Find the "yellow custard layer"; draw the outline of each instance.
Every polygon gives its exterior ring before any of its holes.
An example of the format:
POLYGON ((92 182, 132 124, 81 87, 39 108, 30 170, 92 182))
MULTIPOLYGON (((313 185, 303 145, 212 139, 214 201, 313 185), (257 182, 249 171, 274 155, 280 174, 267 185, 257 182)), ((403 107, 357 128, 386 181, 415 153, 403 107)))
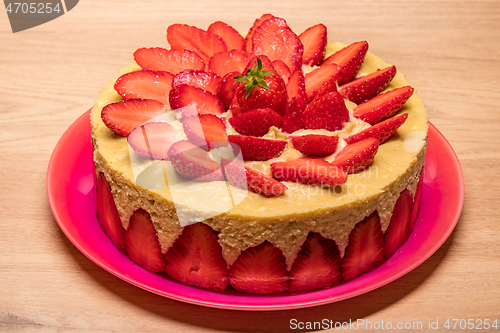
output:
MULTIPOLYGON (((204 222, 217 232, 224 257, 230 266, 244 249, 257 245, 267 240, 282 250, 289 269, 309 232, 317 232, 336 241, 343 256, 348 240, 348 236, 355 224, 374 211, 378 210, 383 232, 387 229, 393 209, 400 192, 407 188, 413 195, 424 163, 427 135, 427 116, 423 102, 415 93, 398 114, 408 112, 408 119, 392 138, 381 146, 371 166, 363 172, 349 176, 346 184, 331 189, 288 182, 283 183, 289 188, 282 196, 268 197, 230 187, 234 205, 228 202, 228 185, 224 182, 198 183, 184 183, 182 187, 175 190, 175 206, 171 190, 166 186, 162 189, 146 189, 137 185, 131 163, 131 154, 126 139, 111 132, 101 120, 101 110, 105 105, 122 100, 113 87, 115 79, 106 86, 99 96, 91 113, 92 139, 96 172, 103 172, 110 184, 123 225, 127 229, 129 218, 136 209, 142 208, 149 212, 155 225, 164 254, 182 231, 177 214, 188 214, 201 217, 209 216, 204 222)), ((368 74, 390 65, 368 52, 357 76, 368 74)), ((341 138, 360 131, 368 125, 353 120, 341 131, 337 133, 341 138)), ((169 162, 164 162, 157 170, 169 175, 169 184, 173 185, 172 179, 177 177, 169 162)), ((386 91, 409 84, 399 71, 386 91)), ((300 153, 289 147, 277 160, 283 160, 300 157, 300 153)), ((270 161, 246 163, 250 166, 268 173, 270 161)), ((326 57, 345 46, 339 43, 328 43, 326 57)), ((119 75, 141 68, 134 64, 123 69, 119 75)), ((283 133, 273 129, 267 136, 279 138, 283 133)), ((351 112, 354 106, 349 101, 348 106, 351 112)), ((298 132, 293 135, 306 133, 298 132)))

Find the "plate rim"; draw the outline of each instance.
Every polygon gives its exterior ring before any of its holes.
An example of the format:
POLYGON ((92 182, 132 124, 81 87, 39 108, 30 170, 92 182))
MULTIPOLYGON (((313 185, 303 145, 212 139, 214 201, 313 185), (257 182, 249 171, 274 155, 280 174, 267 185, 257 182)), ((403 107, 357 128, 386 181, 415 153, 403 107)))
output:
MULTIPOLYGON (((253 311, 297 309, 332 303, 354 297, 381 287, 407 274, 424 262, 438 250, 450 235, 458 222, 463 206, 465 194, 463 172, 458 157, 450 144, 443 135, 433 124, 429 122, 429 137, 435 140, 434 144, 440 144, 441 148, 445 148, 454 171, 458 177, 456 185, 455 205, 451 219, 435 246, 409 265, 395 274, 387 276, 376 283, 360 289, 356 288, 340 296, 320 296, 315 300, 279 303, 273 304, 266 302, 259 304, 232 303, 217 301, 210 301, 186 295, 155 289, 149 284, 130 277, 130 275, 116 269, 108 262, 101 260, 98 255, 86 249, 76 238, 72 230, 68 227, 72 222, 65 219, 63 207, 59 204, 61 183, 56 184, 55 179, 60 177, 59 166, 64 149, 69 139, 73 139, 79 133, 84 136, 87 131, 87 145, 91 145, 90 124, 89 115, 91 110, 88 110, 73 122, 66 130, 57 143, 49 161, 46 178, 46 185, 49 204, 55 220, 65 235, 78 250, 97 265, 119 278, 144 290, 166 297, 191 304, 223 309, 253 311)), ((304 294, 280 296, 257 296, 244 294, 240 295, 228 295, 248 300, 257 298, 265 300, 278 299, 301 299, 305 295, 316 294, 320 295, 326 291, 353 283, 357 285, 356 280, 362 279, 378 269, 346 283, 326 289, 309 292, 304 294)), ((211 293, 196 287, 188 286, 180 282, 170 280, 183 290, 192 289, 199 293, 211 293)), ((138 267, 150 274, 155 274, 140 267, 138 267)), ((62 161, 67 164, 74 161, 62 161)), ((221 294, 214 293, 216 297, 221 294)), ((441 157, 447 155, 443 153, 441 157)))

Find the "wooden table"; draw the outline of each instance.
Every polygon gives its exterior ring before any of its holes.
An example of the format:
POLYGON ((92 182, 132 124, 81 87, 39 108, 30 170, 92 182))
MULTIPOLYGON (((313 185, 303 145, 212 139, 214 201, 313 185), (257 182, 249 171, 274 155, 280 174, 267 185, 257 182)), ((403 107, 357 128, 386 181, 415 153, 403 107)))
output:
POLYGON ((2 6, 0 13, 0 150, 2 158, 0 189, 0 332, 204 332, 213 331, 278 332, 290 330, 290 321, 305 322, 328 320, 343 322, 360 319, 374 323, 422 322, 424 328, 438 319, 440 330, 447 331, 443 326, 447 319, 500 320, 500 196, 499 184, 500 143, 500 3, 496 1, 327 1, 323 0, 289 1, 108 1, 86 0, 60 18, 30 30, 13 34, 2 6), (453 233, 440 249, 419 267, 396 281, 366 294, 340 302, 306 309, 271 312, 248 312, 213 309, 179 302, 150 293, 125 282, 102 269, 77 250, 61 231, 50 210, 46 193, 46 171, 51 154, 62 133, 91 105, 102 88, 122 66, 131 62, 133 51, 142 46, 166 46, 165 30, 168 25, 179 22, 205 28, 215 20, 222 20, 245 32, 256 18, 266 11, 284 17, 292 28, 299 32, 319 21, 328 26, 330 39, 348 42, 368 40, 372 52, 398 67, 416 87, 427 105, 429 118, 451 143, 461 162, 465 180, 465 201, 462 215, 453 233))

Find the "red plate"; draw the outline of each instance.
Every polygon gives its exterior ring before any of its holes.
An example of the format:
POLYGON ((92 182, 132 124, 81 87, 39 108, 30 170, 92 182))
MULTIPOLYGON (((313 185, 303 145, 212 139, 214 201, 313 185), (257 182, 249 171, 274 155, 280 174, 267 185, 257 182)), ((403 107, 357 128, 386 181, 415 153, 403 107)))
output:
POLYGON ((323 290, 318 290, 298 295, 259 296, 246 294, 235 291, 231 288, 220 294, 194 287, 188 286, 169 278, 166 274, 155 274, 134 263, 116 248, 102 230, 95 215, 95 197, 89 112, 86 112, 70 126, 58 143, 52 155, 47 172, 47 189, 49 202, 55 219, 66 236, 84 255, 109 272, 130 283, 151 292, 177 300, 205 306, 230 309, 255 310, 271 310, 301 308, 329 303, 353 297, 383 286, 409 272, 426 260, 444 243, 454 228, 461 213, 464 197, 464 185, 461 167, 453 150, 441 133, 430 122, 423 191, 420 211, 413 234, 400 250, 375 270, 344 284, 323 290))

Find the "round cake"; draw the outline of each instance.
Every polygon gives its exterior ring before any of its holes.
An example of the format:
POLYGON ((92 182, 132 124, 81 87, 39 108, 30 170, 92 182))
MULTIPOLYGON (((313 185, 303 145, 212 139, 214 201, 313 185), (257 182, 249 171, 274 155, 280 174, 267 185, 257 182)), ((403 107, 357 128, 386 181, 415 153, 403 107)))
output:
POLYGON ((187 284, 219 292, 230 286, 242 292, 263 294, 296 293, 333 286, 355 278, 379 266, 403 244, 412 232, 420 203, 427 136, 427 117, 424 105, 404 76, 393 66, 367 51, 368 43, 364 41, 348 45, 328 42, 326 27, 318 23, 297 36, 283 19, 266 14, 256 20, 244 38, 224 22, 213 22, 207 30, 176 23, 167 29, 169 48, 140 48, 134 54, 135 63, 124 68, 99 96, 91 112, 92 138, 96 176, 97 211, 101 225, 115 245, 135 262, 154 272, 165 272, 172 278, 187 284))

